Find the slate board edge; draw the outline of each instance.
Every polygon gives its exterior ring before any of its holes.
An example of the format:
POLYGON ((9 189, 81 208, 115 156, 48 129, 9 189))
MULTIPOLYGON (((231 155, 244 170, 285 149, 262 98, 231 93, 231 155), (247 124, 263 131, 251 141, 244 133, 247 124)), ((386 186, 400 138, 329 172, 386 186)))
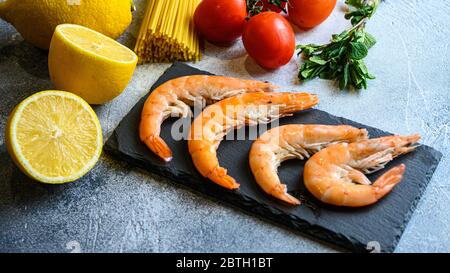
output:
POLYGON ((367 252, 366 245, 360 243, 356 240, 353 240, 349 237, 321 227, 292 215, 287 215, 281 212, 277 209, 271 206, 262 204, 255 201, 250 198, 246 198, 245 195, 234 195, 243 200, 242 204, 238 202, 233 203, 228 200, 209 193, 199 188, 194 187, 189 183, 192 179, 191 175, 179 171, 178 176, 171 172, 166 170, 157 168, 155 165, 150 165, 136 159, 124 153, 118 152, 120 149, 117 144, 115 132, 108 140, 104 148, 105 152, 121 160, 138 167, 150 173, 162 176, 170 180, 188 190, 192 192, 199 193, 245 213, 276 225, 280 225, 287 227, 303 234, 313 240, 318 240, 327 245, 345 250, 356 252, 367 252), (263 213, 264 210, 270 211, 272 213, 263 213), (295 222, 291 220, 287 220, 287 218, 294 218, 295 222), (187 183, 180 182, 185 180, 187 183), (271 214, 275 216, 268 217, 271 214), (184 178, 180 179, 181 175, 184 178), (278 219, 276 216, 280 216, 278 219))
POLYGON ((443 154, 439 151, 431 147, 426 145, 421 145, 428 149, 434 150, 436 152, 435 157, 436 163, 433 167, 429 168, 427 173, 426 174, 427 179, 427 183, 425 183, 421 184, 421 186, 419 190, 420 194, 416 196, 416 197, 412 203, 408 212, 405 217, 403 224, 400 230, 402 231, 398 233, 395 240, 393 244, 394 244, 395 248, 391 250, 388 252, 394 252, 396 246, 397 246, 410 220, 420 201, 422 197, 424 192, 428 186, 431 181, 434 174, 440 163, 443 156, 443 154))
MULTIPOLYGON (((352 251, 357 252, 367 252, 366 245, 359 242, 353 238, 321 227, 309 222, 294 215, 287 215, 275 208, 271 206, 260 203, 243 195, 234 195, 234 199, 239 196, 243 204, 233 203, 228 200, 222 199, 203 189, 194 187, 191 183, 181 183, 180 180, 184 182, 193 179, 190 175, 177 170, 173 170, 165 168, 160 168, 139 160, 121 151, 117 140, 116 129, 105 145, 105 151, 121 159, 126 158, 126 161, 132 162, 136 165, 152 173, 163 176, 188 189, 193 191, 202 193, 209 197, 220 201, 249 214, 256 214, 262 219, 267 220, 276 224, 286 226, 320 241, 352 251), (262 211, 269 211, 270 217, 262 211), (291 220, 295 218, 296 224, 291 220), (250 204, 257 204, 257 206, 251 205, 247 205, 250 204), (183 175, 183 179, 178 178, 183 175)), ((435 151, 434 159, 436 162, 433 167, 429 169, 426 175, 429 179, 419 188, 420 194, 418 194, 412 203, 408 212, 405 216, 404 220, 395 239, 389 247, 383 247, 381 252, 393 252, 395 249, 405 229, 423 194, 430 181, 432 176, 440 161, 442 154, 431 147, 422 144, 425 148, 435 151)), ((168 73, 169 69, 177 69, 178 66, 189 66, 183 63, 175 62, 172 66, 168 68, 152 86, 149 92, 138 101, 135 105, 141 103, 160 81, 164 74, 168 73)), ((335 118, 341 120, 347 120, 345 118, 331 115, 335 118)), ((200 72, 212 75, 208 72, 199 70, 200 72)), ((133 106, 130 111, 126 116, 132 112, 134 108, 133 106)), ((387 134, 391 133, 383 131, 387 134)))
MULTIPOLYGON (((123 161, 129 162, 151 173, 156 174, 169 179, 184 188, 194 192, 199 192, 213 199, 251 215, 257 215, 259 219, 265 220, 277 225, 282 225, 306 235, 311 239, 316 239, 328 245, 334 246, 354 252, 368 252, 367 246, 349 237, 321 227, 297 217, 293 215, 288 216, 274 207, 260 203, 243 195, 235 195, 235 198, 241 198, 242 203, 238 202, 233 203, 210 193, 201 188, 194 187, 189 182, 193 177, 186 173, 177 171, 177 174, 166 169, 161 168, 136 159, 125 153, 119 152, 121 150, 118 146, 116 133, 115 131, 108 140, 105 146, 105 152, 110 154, 123 161), (265 213, 262 211, 268 211, 271 213, 265 213)), ((399 232, 391 247, 383 247, 382 252, 393 252, 395 249, 406 227, 422 196, 420 193, 414 200, 399 232)), ((427 173, 427 177, 431 178, 440 161, 442 154, 438 151, 435 159, 437 162, 434 167, 429 169, 427 173)), ((423 193, 428 185, 428 183, 423 183, 420 192, 423 193)), ((435 150, 431 147, 424 145, 423 146, 429 149, 435 150)), ((341 119, 346 119, 341 117, 335 117, 341 119)))

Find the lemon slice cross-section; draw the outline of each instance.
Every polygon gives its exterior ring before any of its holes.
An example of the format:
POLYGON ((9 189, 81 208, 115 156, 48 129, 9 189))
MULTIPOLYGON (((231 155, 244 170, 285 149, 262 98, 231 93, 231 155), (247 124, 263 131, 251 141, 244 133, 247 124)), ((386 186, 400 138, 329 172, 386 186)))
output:
POLYGON ((102 57, 112 62, 134 63, 137 59, 136 54, 128 48, 114 40, 102 34, 82 26, 70 24, 64 24, 57 27, 57 36, 59 36, 67 42, 81 50, 83 54, 92 54, 98 57, 102 57))
POLYGON ((13 111, 7 124, 6 141, 9 152, 14 161, 23 172, 32 178, 43 183, 57 184, 70 182, 78 179, 88 172, 97 162, 101 154, 103 142, 102 137, 102 130, 96 114, 87 102, 72 93, 60 91, 42 91, 31 96, 20 103, 13 111))

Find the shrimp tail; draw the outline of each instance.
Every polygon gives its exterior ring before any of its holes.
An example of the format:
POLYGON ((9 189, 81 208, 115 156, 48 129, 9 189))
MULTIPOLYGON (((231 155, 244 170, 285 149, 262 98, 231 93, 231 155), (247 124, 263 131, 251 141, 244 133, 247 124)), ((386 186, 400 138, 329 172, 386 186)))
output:
POLYGON ((375 181, 372 186, 373 186, 375 190, 376 198, 378 200, 385 196, 387 194, 402 180, 404 172, 405 172, 405 164, 401 164, 391 169, 384 174, 375 181))
POLYGON ((296 206, 296 205, 300 205, 301 203, 298 199, 287 193, 287 189, 286 185, 282 184, 277 184, 273 191, 269 194, 289 204, 296 206))
POLYGON ((289 104, 280 111, 284 114, 289 114, 311 108, 318 104, 319 102, 318 96, 316 94, 306 93, 295 93, 289 95, 290 99, 288 100, 289 104))
POLYGON ((168 162, 172 160, 172 152, 168 146, 165 142, 160 136, 156 135, 150 135, 150 136, 144 139, 144 143, 156 154, 165 161, 168 162))
POLYGON ((226 188, 231 190, 239 188, 240 184, 235 181, 235 179, 228 175, 227 176, 227 171, 225 168, 219 167, 215 167, 207 176, 208 178, 219 185, 226 188))
POLYGON ((404 136, 403 143, 397 147, 396 147, 393 153, 394 158, 395 157, 399 155, 408 153, 414 150, 419 146, 417 145, 412 145, 418 142, 421 138, 422 137, 418 134, 417 134, 409 136, 405 137, 404 136))

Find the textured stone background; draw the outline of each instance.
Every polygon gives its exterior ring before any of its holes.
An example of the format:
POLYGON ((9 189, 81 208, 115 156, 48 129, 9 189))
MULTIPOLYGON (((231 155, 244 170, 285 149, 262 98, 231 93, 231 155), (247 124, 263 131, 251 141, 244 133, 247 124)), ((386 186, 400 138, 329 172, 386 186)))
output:
MULTIPOLYGON (((59 186, 48 186, 29 181, 11 162, 4 144, 4 130, 7 117, 15 105, 28 96, 38 91, 52 88, 47 69, 46 52, 39 50, 24 42, 11 26, 0 20, 0 182, 0 252, 68 252, 72 245, 85 252, 329 252, 335 249, 233 209, 177 186, 167 180, 115 160, 108 155, 103 155, 96 167, 85 177, 75 183, 59 186)), ((388 0, 381 4, 377 13, 368 25, 368 30, 379 40, 367 59, 368 66, 377 79, 370 82, 368 90, 357 93, 339 92, 332 82, 317 80, 301 85, 296 84, 297 59, 275 72, 264 71, 248 58, 240 41, 230 48, 222 48, 206 45, 204 60, 192 65, 218 74, 267 80, 296 89, 317 93, 321 99, 319 109, 385 130, 401 134, 422 133, 424 143, 442 151, 444 157, 409 224, 397 248, 397 252, 450 252, 450 180, 449 136, 450 111, 450 2, 438 0, 388 0)), ((141 65, 123 95, 110 103, 94 108, 100 117, 106 139, 124 116, 169 65, 165 64, 141 65)), ((332 33, 339 32, 348 25, 342 16, 344 5, 339 3, 334 13, 324 24, 309 32, 297 31, 297 42, 326 42, 332 33)), ((133 45, 146 0, 136 1, 138 9, 134 15, 135 19, 129 31, 120 40, 128 45, 133 45)))

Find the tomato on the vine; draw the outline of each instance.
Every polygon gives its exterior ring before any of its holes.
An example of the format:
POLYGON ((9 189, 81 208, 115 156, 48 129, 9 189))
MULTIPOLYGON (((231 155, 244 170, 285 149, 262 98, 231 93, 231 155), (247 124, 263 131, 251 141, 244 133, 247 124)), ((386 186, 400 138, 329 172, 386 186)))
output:
POLYGON ((336 0, 290 0, 288 7, 288 12, 290 20, 299 27, 305 29, 313 28, 321 23, 327 19, 332 12, 336 4, 336 0))
POLYGON ((246 0, 203 0, 196 9, 194 16, 194 22, 197 29, 201 36, 208 41, 215 43, 224 44, 231 43, 241 36, 247 15, 247 9, 246 0))
POLYGON ((286 64, 291 60, 295 50, 295 35, 291 26, 287 20, 280 14, 273 12, 263 12, 255 16, 251 17, 244 27, 243 38, 244 45, 249 55, 260 65, 265 68, 274 69, 286 64))

